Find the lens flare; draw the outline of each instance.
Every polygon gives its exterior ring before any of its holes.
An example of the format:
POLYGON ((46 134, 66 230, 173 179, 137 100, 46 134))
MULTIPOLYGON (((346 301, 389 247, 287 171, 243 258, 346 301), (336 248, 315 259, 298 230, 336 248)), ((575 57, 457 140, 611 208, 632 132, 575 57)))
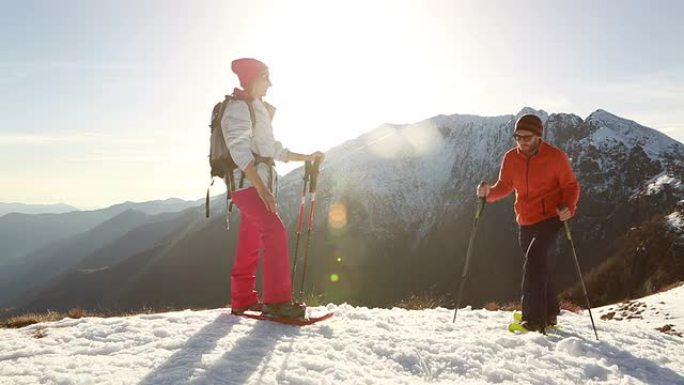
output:
POLYGON ((388 125, 384 125, 377 128, 365 136, 365 143, 371 153, 381 158, 388 159, 396 158, 400 153, 404 144, 403 139, 398 133, 398 129, 396 126, 388 125))
POLYGON ((334 229, 339 229, 344 228, 347 224, 347 211, 346 206, 342 203, 335 203, 331 205, 329 212, 329 226, 334 229))
POLYGON ((371 153, 381 158, 389 159, 393 159, 401 155, 423 156, 434 150, 441 142, 441 137, 438 127, 430 120, 426 120, 415 124, 404 126, 384 125, 376 129, 365 137, 365 143, 371 153))
POLYGON ((431 120, 426 121, 411 125, 405 128, 401 133, 402 136, 405 140, 412 148, 416 156, 423 156, 431 152, 440 142, 440 134, 438 129, 431 120))

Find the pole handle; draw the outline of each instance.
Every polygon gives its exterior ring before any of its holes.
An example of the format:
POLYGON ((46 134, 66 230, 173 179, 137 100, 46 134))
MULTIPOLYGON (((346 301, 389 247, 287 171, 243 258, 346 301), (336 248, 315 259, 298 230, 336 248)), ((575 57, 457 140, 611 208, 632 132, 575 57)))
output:
MULTIPOLYGON (((568 222, 569 221, 563 221, 566 238, 571 241, 572 241, 572 236, 570 226, 568 222)), ((556 208, 560 211, 565 209, 569 207, 564 203, 559 203, 556 208)))
POLYGON ((311 172, 311 161, 305 161, 304 170, 304 174, 303 179, 305 182, 306 183, 309 181, 311 172))
MULTIPOLYGON (((479 196, 478 194, 477 199, 478 197, 478 202, 476 210, 475 219, 476 220, 478 220, 482 213, 484 209, 486 202, 486 196, 479 196)), ((485 180, 482 180, 478 186, 478 189, 482 186, 486 184, 485 180)))
POLYGON ((316 159, 310 167, 310 175, 309 192, 311 193, 315 193, 317 186, 317 179, 319 172, 320 162, 320 158, 316 158, 316 159))

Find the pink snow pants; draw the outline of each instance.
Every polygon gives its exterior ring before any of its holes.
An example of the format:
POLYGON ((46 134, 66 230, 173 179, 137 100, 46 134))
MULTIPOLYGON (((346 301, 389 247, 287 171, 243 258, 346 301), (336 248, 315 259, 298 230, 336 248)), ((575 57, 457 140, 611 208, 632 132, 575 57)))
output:
POLYGON ((256 287, 256 274, 260 250, 263 250, 263 303, 291 302, 291 276, 289 264, 288 242, 287 231, 279 215, 275 213, 269 213, 259 197, 255 188, 251 187, 231 193, 233 201, 240 211, 240 221, 238 238, 233 267, 231 273, 231 304, 232 308, 246 307, 258 302, 256 287))

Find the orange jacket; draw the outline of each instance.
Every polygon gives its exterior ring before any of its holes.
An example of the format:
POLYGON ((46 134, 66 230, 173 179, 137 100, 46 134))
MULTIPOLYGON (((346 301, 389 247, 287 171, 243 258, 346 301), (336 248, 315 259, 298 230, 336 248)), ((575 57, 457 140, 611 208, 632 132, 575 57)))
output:
POLYGON ((491 189, 490 193, 487 197, 487 202, 493 202, 505 197, 515 190, 516 196, 515 204, 516 220, 520 225, 530 225, 557 216, 556 210, 557 204, 564 203, 574 215, 579 197, 580 188, 567 156, 563 151, 542 141, 540 145, 538 153, 530 158, 516 148, 509 150, 504 156, 501 167, 498 181, 491 189))

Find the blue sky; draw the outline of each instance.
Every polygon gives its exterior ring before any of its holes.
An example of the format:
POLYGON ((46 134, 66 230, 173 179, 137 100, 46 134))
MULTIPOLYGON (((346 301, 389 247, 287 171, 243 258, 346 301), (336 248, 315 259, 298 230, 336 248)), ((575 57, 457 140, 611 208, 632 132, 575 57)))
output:
MULTIPOLYGON (((65 203, 89 209, 126 201, 172 198, 199 199, 208 179, 206 153, 208 116, 215 101, 232 88, 236 79, 228 70, 233 58, 248 56, 261 58, 270 66, 274 85, 267 98, 280 108, 274 124, 276 136, 294 151, 308 152, 327 149, 386 122, 407 124, 439 114, 466 113, 484 115, 514 114, 526 105, 552 112, 572 112, 584 117, 599 107, 654 128, 684 142, 684 51, 682 47, 684 3, 676 1, 517 1, 348 1, 335 3, 307 1, 0 1, 0 202, 65 203)), ((281 173, 293 168, 292 164, 279 167, 281 173)))

